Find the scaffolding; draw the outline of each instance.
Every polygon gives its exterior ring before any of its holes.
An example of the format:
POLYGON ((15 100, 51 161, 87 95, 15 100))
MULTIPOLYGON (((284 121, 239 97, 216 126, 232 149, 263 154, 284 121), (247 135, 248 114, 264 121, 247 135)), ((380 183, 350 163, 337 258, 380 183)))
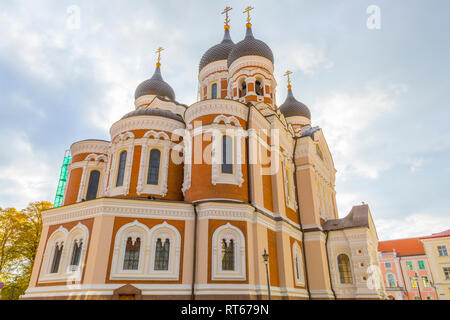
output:
POLYGON ((70 150, 66 150, 62 167, 61 168, 60 178, 58 184, 57 190, 54 203, 54 207, 56 208, 61 206, 63 200, 65 187, 67 180, 68 166, 71 162, 72 158, 70 154, 70 150))

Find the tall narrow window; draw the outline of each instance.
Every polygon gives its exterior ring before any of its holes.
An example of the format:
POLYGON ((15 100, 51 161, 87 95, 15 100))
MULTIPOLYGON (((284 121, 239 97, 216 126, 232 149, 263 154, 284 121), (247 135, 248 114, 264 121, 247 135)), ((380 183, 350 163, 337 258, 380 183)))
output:
POLYGON ((387 274, 387 279, 388 287, 392 288, 396 287, 396 282, 393 274, 387 274))
POLYGON ((125 169, 127 157, 127 153, 128 152, 124 151, 120 154, 119 166, 118 171, 117 181, 116 186, 119 187, 123 186, 124 181, 125 169))
POLYGON ((234 243, 233 239, 229 240, 228 244, 225 239, 223 239, 222 244, 222 270, 227 271, 234 271, 234 243))
POLYGON ((213 99, 217 99, 217 90, 218 88, 216 83, 214 83, 211 87, 211 98, 213 99))
POLYGON ((162 240, 158 237, 156 245, 155 264, 154 269, 157 271, 165 271, 169 270, 169 262, 170 244, 170 240, 166 239, 163 244, 162 240))
POLYGON ((264 95, 264 92, 263 87, 260 81, 258 79, 255 83, 255 90, 256 94, 260 96, 264 95))
POLYGON ((247 86, 245 81, 244 80, 241 84, 239 91, 239 96, 242 97, 246 96, 247 92, 247 86))
POLYGON ((229 174, 233 174, 233 145, 232 138, 228 136, 223 136, 222 139, 222 173, 229 174))
POLYGON ((55 274, 53 273, 58 273, 60 263, 63 249, 63 243, 56 243, 55 247, 54 252, 51 270, 50 273, 55 274))
POLYGON ((124 265, 123 269, 126 270, 138 270, 139 266, 139 259, 141 243, 141 239, 137 238, 133 244, 133 240, 130 236, 127 240, 124 261, 124 265))
POLYGON ((160 164, 161 154, 160 150, 156 149, 152 149, 150 153, 149 167, 147 180, 147 184, 152 185, 158 185, 159 183, 159 172, 160 164))
POLYGON ((74 243, 72 251, 71 261, 70 265, 71 271, 76 271, 78 268, 80 262, 81 252, 82 252, 83 240, 75 240, 74 243))
POLYGON ((296 273, 296 278, 299 279, 300 279, 299 270, 299 264, 298 257, 297 255, 295 259, 296 273))
POLYGON ((100 172, 96 170, 92 171, 91 170, 89 181, 88 188, 86 196, 86 200, 92 200, 96 198, 97 198, 98 189, 99 185, 100 176, 100 172))
POLYGON ((352 276, 351 272, 350 261, 348 256, 344 254, 340 254, 338 257, 338 266, 340 278, 340 282, 343 284, 348 284, 352 283, 352 276))

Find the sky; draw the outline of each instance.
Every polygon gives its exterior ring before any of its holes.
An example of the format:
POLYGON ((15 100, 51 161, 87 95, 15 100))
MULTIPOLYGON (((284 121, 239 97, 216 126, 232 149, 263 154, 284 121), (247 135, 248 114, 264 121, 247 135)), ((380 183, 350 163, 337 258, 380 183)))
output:
POLYGON ((164 46, 162 71, 164 79, 174 88, 178 102, 189 105, 197 101, 198 65, 204 52, 222 40, 224 16, 219 15, 226 6, 231 6, 231 35, 235 43, 245 36, 246 17, 242 12, 249 4, 255 8, 252 12, 253 34, 272 48, 275 58, 275 76, 278 82, 277 99, 280 105, 286 97, 285 70, 291 70, 294 95, 311 109, 313 124, 321 127, 328 142, 337 171, 336 186, 339 215, 344 218, 354 204, 369 203, 380 240, 419 236, 450 229, 450 107, 450 85, 448 75, 450 68, 449 21, 450 1, 388 0, 252 1, 171 0, 159 1, 102 1, 51 0, 17 1, 0 2, 0 207, 25 208, 29 202, 54 199, 64 153, 73 142, 92 138, 109 140, 109 129, 112 124, 134 108, 134 92, 139 83, 151 76, 154 70, 156 48, 164 46))

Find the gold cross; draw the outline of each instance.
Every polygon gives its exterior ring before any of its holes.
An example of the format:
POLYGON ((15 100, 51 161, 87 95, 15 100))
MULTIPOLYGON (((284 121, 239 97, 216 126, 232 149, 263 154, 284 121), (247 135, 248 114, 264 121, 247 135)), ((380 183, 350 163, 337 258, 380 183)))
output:
POLYGON ((157 65, 160 66, 161 56, 161 52, 164 51, 164 48, 160 47, 161 48, 158 48, 156 52, 158 55, 157 65))
POLYGON ((250 13, 250 11, 254 10, 254 8, 250 6, 246 8, 243 13, 247 13, 248 14, 247 21, 250 25, 251 20, 250 13))
POLYGON ((229 13, 232 9, 232 8, 227 6, 222 13, 223 14, 227 15, 226 16, 225 22, 225 26, 229 26, 230 19, 229 17, 229 13))
POLYGON ((288 70, 284 75, 285 76, 287 76, 288 80, 288 87, 290 90, 291 86, 290 75, 294 73, 288 70))

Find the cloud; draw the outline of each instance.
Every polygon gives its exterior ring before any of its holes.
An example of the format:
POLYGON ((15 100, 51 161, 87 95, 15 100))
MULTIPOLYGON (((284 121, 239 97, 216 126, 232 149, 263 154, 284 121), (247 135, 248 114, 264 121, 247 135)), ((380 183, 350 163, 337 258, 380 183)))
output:
POLYGON ((383 218, 375 219, 375 222, 378 234, 380 240, 386 240, 406 238, 422 236, 428 235, 446 230, 450 228, 450 214, 439 216, 426 212, 419 212, 400 218, 383 218))

